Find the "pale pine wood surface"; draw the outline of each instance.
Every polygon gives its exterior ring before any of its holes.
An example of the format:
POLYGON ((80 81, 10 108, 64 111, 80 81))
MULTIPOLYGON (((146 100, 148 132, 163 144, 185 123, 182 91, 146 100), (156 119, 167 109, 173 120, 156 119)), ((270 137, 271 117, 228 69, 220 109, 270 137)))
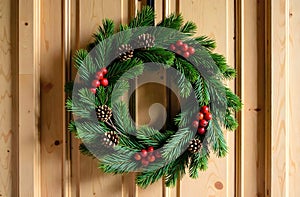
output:
POLYGON ((0 103, 0 169, 0 196, 12 196, 12 154, 11 156, 12 148, 12 114, 13 116, 12 107, 12 94, 11 55, 11 28, 10 19, 11 9, 10 11, 11 4, 11 0, 1 0, 0 3, 0 53, 0 103))
POLYGON ((289 62, 289 23, 288 25, 289 15, 288 11, 289 9, 288 4, 289 0, 272 2, 272 37, 274 38, 272 41, 272 109, 271 116, 272 126, 271 153, 272 164, 271 181, 271 188, 272 186, 271 195, 274 196, 288 196, 289 168, 289 131, 289 114, 288 110, 289 106, 289 96, 288 92, 289 86, 289 79, 288 72, 290 67, 289 62))
POLYGON ((298 14, 297 11, 300 7, 299 1, 291 0, 284 0, 286 1, 272 2, 272 35, 274 39, 272 41, 272 110, 272 121, 271 156, 272 160, 271 183, 271 196, 298 196, 300 189, 298 185, 299 180, 299 169, 300 165, 299 154, 299 107, 299 99, 298 99, 300 91, 298 83, 299 79, 298 75, 299 71, 298 55, 299 49, 299 34, 298 30, 300 22, 299 12, 298 14))
POLYGON ((289 186, 288 188, 290 197, 296 197, 300 192, 299 181, 300 183, 300 158, 299 154, 300 150, 300 142, 299 144, 300 136, 300 127, 299 123, 300 111, 299 113, 300 106, 299 97, 300 93, 299 78, 300 69, 299 64, 300 57, 299 59, 300 37, 299 31, 300 23, 300 13, 298 12, 300 8, 300 2, 296 0, 291 0, 289 7, 289 20, 290 30, 288 38, 290 50, 289 53, 289 62, 290 64, 288 81, 289 80, 289 117, 288 116, 289 124, 290 139, 289 152, 289 186))
MULTIPOLYGON (((215 0, 211 1, 199 1, 190 0, 186 1, 180 1, 180 7, 179 11, 183 14, 185 20, 190 20, 196 22, 198 29, 197 35, 206 35, 216 40, 217 46, 216 51, 226 56, 230 64, 233 65, 233 49, 234 43, 233 39, 234 21, 233 14, 234 4, 226 1, 221 1, 215 0)), ((225 158, 216 158, 212 153, 212 157, 209 160, 208 170, 199 174, 199 179, 193 180, 187 176, 183 178, 181 189, 181 197, 196 196, 208 196, 212 197, 217 196, 234 196, 234 188, 232 184, 234 181, 234 137, 234 133, 228 133, 224 132, 230 148, 228 153, 229 157, 225 158)))

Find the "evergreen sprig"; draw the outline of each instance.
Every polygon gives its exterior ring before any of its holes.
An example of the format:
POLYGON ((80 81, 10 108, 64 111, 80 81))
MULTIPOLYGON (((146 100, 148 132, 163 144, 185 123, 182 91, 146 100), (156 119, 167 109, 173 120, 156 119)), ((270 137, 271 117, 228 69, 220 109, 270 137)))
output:
POLYGON ((162 151, 163 158, 167 161, 172 161, 175 159, 173 158, 178 158, 187 148, 189 143, 193 138, 195 135, 196 134, 189 129, 191 128, 179 128, 179 129, 175 134, 170 137, 166 144, 163 148, 163 153, 162 151))
MULTIPOLYGON (((157 26, 158 26, 180 30, 180 29, 183 24, 183 18, 181 14, 177 15, 174 13, 172 14, 171 14, 166 18, 161 21, 157 26)), ((189 27, 185 30, 190 30, 190 27, 189 27)))
POLYGON ((154 23, 155 14, 152 8, 148 6, 144 6, 141 11, 137 13, 137 16, 130 21, 128 26, 131 28, 133 28, 145 26, 152 26, 154 23))

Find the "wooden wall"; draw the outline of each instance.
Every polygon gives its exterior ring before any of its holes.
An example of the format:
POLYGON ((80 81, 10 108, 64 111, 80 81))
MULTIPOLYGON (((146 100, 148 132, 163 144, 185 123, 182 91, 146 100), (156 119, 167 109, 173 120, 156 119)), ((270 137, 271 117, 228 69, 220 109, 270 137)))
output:
POLYGON ((269 53, 271 54, 270 65, 271 90, 270 94, 271 98, 271 127, 272 131, 271 144, 271 181, 271 196, 297 196, 300 191, 298 184, 300 179, 299 173, 300 167, 299 146, 299 110, 300 105, 298 97, 300 93, 299 80, 298 75, 300 71, 298 60, 299 56, 300 39, 299 34, 300 17, 299 12, 300 6, 300 2, 296 0, 282 0, 284 1, 272 2, 272 12, 278 15, 272 14, 270 19, 271 29, 270 34, 272 38, 271 45, 269 53))
POLYGON ((12 105, 12 76, 11 63, 12 59, 11 54, 12 49, 11 36, 10 32, 11 32, 11 0, 7 0, 3 1, 0 1, 0 40, 0 85, 1 83, 0 90, 0 146, 0 196, 11 196, 12 188, 12 175, 11 177, 12 169, 12 123, 12 115, 11 111, 12 105))
MULTIPOLYGON (((237 115, 241 124, 235 133, 225 133, 230 149, 227 158, 210 158, 208 171, 201 173, 200 179, 192 180, 186 177, 171 189, 164 188, 162 180, 143 191, 134 185, 134 174, 113 176, 101 173, 97 168, 97 162, 79 153, 78 148, 79 142, 66 131, 66 121, 70 115, 65 113, 64 104, 65 97, 63 86, 66 80, 75 76, 71 66, 71 57, 76 49, 86 46, 91 40, 91 35, 104 18, 110 18, 119 23, 126 23, 129 17, 134 15, 146 1, 128 0, 111 1, 101 0, 0 0, 0 196, 106 196, 110 197, 125 196, 133 197, 164 196, 177 197, 200 196, 297 196, 298 190, 300 160, 299 153, 299 103, 297 98, 300 94, 297 76, 299 70, 297 54, 300 48, 299 26, 300 22, 299 10, 300 4, 297 0, 263 1, 234 0, 229 1, 211 0, 156 0, 157 22, 171 12, 181 12, 186 20, 191 20, 197 23, 199 35, 207 35, 215 39, 218 45, 216 51, 225 55, 231 65, 235 65, 239 74, 237 80, 228 84, 243 98, 244 110, 237 115)), ((144 91, 139 91, 137 101, 145 95, 144 91)), ((147 121, 137 112, 139 122, 147 121)), ((160 103, 167 105, 163 97, 159 97, 160 103)), ((161 89, 162 95, 167 93, 161 89)))

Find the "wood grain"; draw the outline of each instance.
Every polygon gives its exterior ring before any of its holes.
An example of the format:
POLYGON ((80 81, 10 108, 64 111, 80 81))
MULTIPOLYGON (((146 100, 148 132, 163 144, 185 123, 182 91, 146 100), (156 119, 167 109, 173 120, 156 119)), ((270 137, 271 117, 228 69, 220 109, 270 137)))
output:
POLYGON ((42 196, 64 196, 64 164, 65 128, 65 111, 64 107, 65 97, 64 93, 65 73, 65 68, 62 67, 63 58, 62 39, 62 3, 58 0, 53 0, 49 1, 41 1, 41 43, 40 47, 41 57, 41 74, 40 78, 41 88, 41 167, 42 196))
POLYGON ((36 197, 40 196, 41 185, 40 182, 40 158, 39 135, 39 123, 40 107, 39 92, 40 86, 39 79, 40 75, 39 62, 39 17, 39 1, 32 1, 20 0, 18 3, 18 37, 17 36, 18 44, 18 58, 17 56, 18 63, 17 76, 16 95, 18 95, 16 106, 18 117, 18 127, 17 131, 18 139, 18 174, 19 178, 17 183, 19 188, 16 195, 23 196, 31 196, 36 197))
POLYGON ((271 124, 272 128, 271 145, 271 156, 272 160, 271 179, 271 196, 297 196, 300 190, 296 183, 299 181, 299 158, 298 154, 299 148, 299 143, 297 139, 299 138, 299 122, 296 117, 300 116, 298 110, 296 110, 299 105, 298 99, 300 91, 298 83, 297 73, 299 72, 298 60, 299 42, 299 36, 297 32, 299 27, 300 18, 296 10, 300 8, 299 1, 289 0, 277 2, 272 2, 271 7, 272 5, 272 42, 271 49, 272 71, 271 76, 272 90, 271 99, 272 97, 271 124))
MULTIPOLYGON (((184 16, 186 20, 190 20, 196 22, 198 29, 197 35, 206 35, 216 40, 217 44, 216 52, 226 55, 230 64, 233 64, 233 50, 234 42, 233 38, 234 22, 233 13, 234 3, 226 3, 226 1, 221 2, 216 0, 211 1, 197 1, 189 0, 187 1, 180 1, 180 11, 184 16)), ((229 157, 225 158, 217 158, 213 155, 209 161, 209 167, 207 171, 200 173, 198 180, 193 180, 186 176, 183 178, 181 190, 181 196, 203 195, 206 196, 233 196, 234 188, 232 184, 234 181, 234 134, 225 132, 225 135, 230 147, 229 157)))
POLYGON ((300 188, 298 184, 300 181, 300 158, 299 154, 300 146, 299 142, 300 136, 299 129, 300 131, 300 125, 299 121, 300 113, 298 109, 300 109, 300 104, 299 99, 300 91, 298 74, 300 73, 299 61, 300 37, 299 33, 300 21, 300 15, 299 11, 300 7, 300 2, 296 0, 291 0, 289 7, 289 24, 290 30, 289 34, 287 38, 289 42, 289 72, 288 78, 289 82, 288 94, 289 98, 289 103, 288 107, 289 114, 288 118, 289 130, 290 134, 289 135, 290 140, 289 149, 289 186, 288 188, 289 192, 289 196, 296 197, 300 192, 300 188))
POLYGON ((12 65, 11 60, 12 56, 11 51, 12 51, 11 40, 11 26, 10 22, 11 18, 11 0, 1 0, 0 3, 0 43, 0 81, 1 85, 0 92, 0 196, 12 196, 12 144, 12 129, 13 125, 12 118, 13 114, 12 107, 12 65))
POLYGON ((272 123, 271 124, 272 129, 271 140, 271 158, 272 162, 271 187, 271 196, 289 196, 289 160, 290 152, 289 154, 290 132, 289 125, 289 97, 289 68, 290 70, 289 58, 289 0, 282 0, 280 1, 272 1, 272 28, 272 44, 271 42, 272 49, 271 53, 272 69, 271 81, 272 87, 272 93, 271 97, 272 101, 271 118, 272 123))
POLYGON ((241 78, 242 82, 241 86, 242 98, 244 104, 242 114, 242 121, 241 125, 242 137, 242 173, 241 188, 242 194, 248 196, 263 195, 264 191, 264 184, 259 181, 260 176, 264 177, 264 172, 258 170, 258 168, 263 169, 261 165, 264 161, 264 151, 264 139, 259 138, 264 130, 264 123, 262 118, 264 114, 264 98, 261 94, 261 90, 265 91, 261 83, 264 81, 264 67, 260 63, 258 66, 258 61, 264 61, 263 57, 259 56, 257 48, 263 49, 264 40, 259 40, 258 29, 257 21, 258 17, 257 9, 258 5, 256 1, 244 1, 243 5, 242 30, 242 64, 241 66, 242 74, 241 78), (252 40, 261 41, 263 43, 254 42, 252 40), (259 184, 252 184, 254 183, 261 183, 259 184))
MULTIPOLYGON (((122 22, 127 22, 128 12, 122 7, 125 6, 128 10, 128 3, 125 1, 120 1, 116 2, 114 1, 96 0, 86 1, 80 0, 78 4, 78 30, 77 34, 78 38, 78 42, 77 46, 80 48, 86 47, 88 43, 92 41, 91 35, 96 32, 97 28, 101 24, 103 19, 108 18, 113 20, 117 25, 122 22)), ((112 197, 126 196, 126 194, 122 194, 123 190, 122 185, 122 176, 119 175, 115 176, 102 174, 97 167, 97 161, 85 156, 81 155, 77 155, 79 158, 79 162, 77 162, 77 172, 79 172, 78 181, 78 186, 79 196, 103 196, 105 193, 105 196, 112 197)), ((76 146, 73 148, 78 150, 76 146)))

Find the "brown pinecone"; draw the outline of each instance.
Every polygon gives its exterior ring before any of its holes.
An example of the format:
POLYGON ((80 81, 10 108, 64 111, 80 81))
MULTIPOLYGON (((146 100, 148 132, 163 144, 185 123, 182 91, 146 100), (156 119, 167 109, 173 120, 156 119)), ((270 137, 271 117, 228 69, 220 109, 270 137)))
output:
POLYGON ((202 146, 201 141, 198 139, 195 139, 191 140, 189 145, 188 150, 192 153, 196 153, 200 151, 202 146))
POLYGON ((97 119, 103 122, 107 122, 111 117, 112 116, 112 112, 111 108, 106 105, 101 105, 103 106, 98 106, 96 109, 96 113, 97 119))
POLYGON ((110 131, 105 133, 103 138, 102 141, 103 145, 107 147, 115 146, 118 145, 119 141, 119 138, 117 134, 113 131, 110 131))
POLYGON ((153 47, 154 45, 155 38, 150 34, 146 33, 143 34, 139 35, 141 36, 138 36, 136 44, 138 46, 136 46, 137 48, 146 49, 153 47))
POLYGON ((125 61, 132 58, 133 56, 133 49, 131 45, 129 44, 124 44, 120 46, 118 50, 118 54, 120 59, 123 61, 125 61))

